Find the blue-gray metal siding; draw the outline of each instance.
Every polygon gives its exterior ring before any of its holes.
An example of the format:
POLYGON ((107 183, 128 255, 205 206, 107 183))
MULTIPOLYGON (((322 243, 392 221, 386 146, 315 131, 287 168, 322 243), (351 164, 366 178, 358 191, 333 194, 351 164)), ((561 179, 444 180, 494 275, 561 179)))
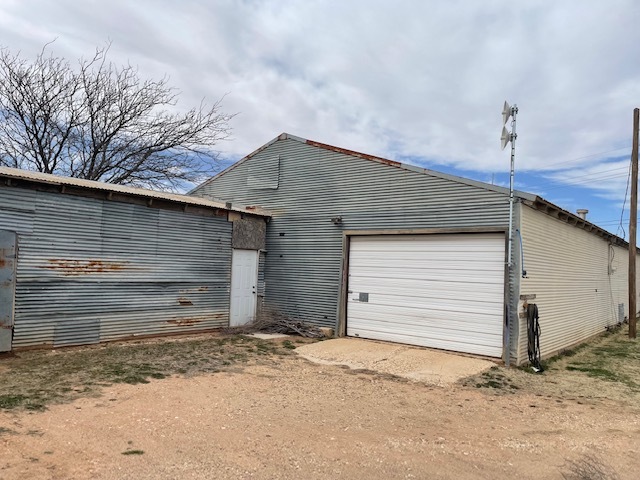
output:
MULTIPOLYGON (((392 166, 317 147, 292 139, 281 139, 196 190, 192 194, 212 199, 231 201, 238 207, 253 205, 268 209, 273 216, 267 230, 267 247, 265 276, 266 290, 265 305, 280 309, 285 313, 322 326, 335 327, 340 284, 343 230, 454 228, 508 225, 508 196, 498 192, 392 166), (278 189, 256 188, 257 162, 265 167, 277 165, 278 189), (339 216, 343 219, 341 225, 334 225, 330 219, 339 216)), ((269 179, 275 178, 275 173, 264 170, 269 179)))
POLYGON ((153 335, 202 330, 228 325, 232 225, 226 218, 194 215, 179 211, 165 210, 132 204, 10 187, 0 186, 0 229, 18 232, 18 256, 13 347, 48 345, 56 346, 93 343, 138 335, 153 335))

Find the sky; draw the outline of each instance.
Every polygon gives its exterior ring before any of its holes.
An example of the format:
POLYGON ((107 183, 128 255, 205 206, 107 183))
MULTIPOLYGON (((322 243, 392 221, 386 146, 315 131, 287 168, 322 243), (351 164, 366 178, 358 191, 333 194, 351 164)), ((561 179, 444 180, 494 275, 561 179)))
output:
POLYGON ((217 145, 225 165, 242 157, 284 132, 345 148, 508 187, 510 149, 500 150, 503 102, 517 104, 516 189, 537 194, 569 211, 589 209, 589 220, 624 237, 628 222, 628 172, 631 149, 633 108, 640 106, 640 5, 636 0, 486 0, 396 1, 360 0, 217 0, 213 1, 123 0, 0 0, 0 45, 33 59, 46 43, 56 39, 50 50, 69 59, 91 56, 96 47, 111 41, 110 60, 135 64, 144 78, 170 77, 170 83, 181 91, 179 107, 187 110, 205 100, 212 103, 223 98, 223 111, 238 114, 231 120, 232 139, 217 145))

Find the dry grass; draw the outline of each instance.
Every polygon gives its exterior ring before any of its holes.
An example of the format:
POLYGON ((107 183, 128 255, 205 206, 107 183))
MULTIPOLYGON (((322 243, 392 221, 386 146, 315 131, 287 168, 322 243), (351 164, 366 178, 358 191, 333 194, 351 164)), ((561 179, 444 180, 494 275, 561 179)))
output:
POLYGON ((519 392, 573 399, 608 399, 628 403, 640 400, 640 341, 627 339, 627 329, 620 329, 604 334, 593 341, 561 354, 544 362, 545 370, 542 374, 534 374, 528 367, 516 368, 495 367, 485 373, 463 380, 464 385, 484 389, 498 394, 515 393, 519 392))
POLYGON ((237 335, 225 336, 208 335, 199 337, 158 339, 146 341, 113 343, 96 346, 21 352, 15 357, 0 360, 0 386, 0 409, 14 409, 43 410, 48 404, 69 401, 82 396, 99 395, 102 388, 114 383, 147 383, 153 379, 160 379, 173 375, 183 375, 187 376, 210 373, 231 369, 248 362, 274 362, 279 356, 291 354, 292 340, 301 342, 310 340, 293 338, 282 341, 269 341, 237 335))

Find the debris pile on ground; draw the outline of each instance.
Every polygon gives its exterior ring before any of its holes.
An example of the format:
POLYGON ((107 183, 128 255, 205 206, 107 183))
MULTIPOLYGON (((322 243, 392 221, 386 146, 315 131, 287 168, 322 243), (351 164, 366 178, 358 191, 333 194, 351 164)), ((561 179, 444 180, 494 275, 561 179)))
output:
POLYGON ((243 334, 254 333, 258 332, 263 333, 273 333, 299 335, 303 337, 316 338, 321 338, 325 336, 320 328, 290 317, 277 311, 268 310, 263 312, 257 319, 252 322, 245 325, 224 329, 225 333, 243 334))

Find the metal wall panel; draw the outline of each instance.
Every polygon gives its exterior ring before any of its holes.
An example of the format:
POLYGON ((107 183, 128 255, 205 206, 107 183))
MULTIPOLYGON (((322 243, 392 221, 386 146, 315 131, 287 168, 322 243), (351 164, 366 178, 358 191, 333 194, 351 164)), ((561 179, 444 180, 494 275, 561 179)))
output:
POLYGON ((11 346, 13 330, 14 318, 15 276, 17 249, 17 237, 14 231, 0 230, 0 352, 6 352, 11 350, 11 346))
POLYGON ((208 329, 228 325, 232 224, 222 217, 207 217, 131 204, 0 186, 0 228, 18 231, 20 245, 17 272, 14 347, 45 345, 57 346, 91 343, 138 335, 156 335, 208 329))
MULTIPOLYGON (((603 331, 606 327, 619 323, 618 305, 624 305, 624 314, 628 315, 627 283, 628 250, 617 246, 612 246, 604 239, 523 205, 521 209, 522 218, 521 226, 525 267, 527 271, 527 278, 521 279, 520 294, 525 295, 535 294, 536 298, 528 302, 538 304, 540 319, 540 347, 542 356, 550 356, 603 331)), ((527 347, 527 329, 526 318, 521 318, 519 326, 518 363, 528 362, 527 347)), ((523 312, 522 301, 518 311, 523 312)))
POLYGON ((508 225, 508 196, 494 191, 317 147, 292 139, 281 139, 271 144, 252 157, 194 191, 194 195, 231 202, 237 207, 255 205, 267 209, 273 215, 267 230, 266 268, 265 272, 266 290, 265 304, 320 326, 336 327, 341 268, 343 230, 370 229, 451 228, 508 225), (279 180, 277 190, 258 190, 247 188, 251 162, 279 157, 279 180), (342 222, 336 226, 330 219, 341 216, 342 222))

